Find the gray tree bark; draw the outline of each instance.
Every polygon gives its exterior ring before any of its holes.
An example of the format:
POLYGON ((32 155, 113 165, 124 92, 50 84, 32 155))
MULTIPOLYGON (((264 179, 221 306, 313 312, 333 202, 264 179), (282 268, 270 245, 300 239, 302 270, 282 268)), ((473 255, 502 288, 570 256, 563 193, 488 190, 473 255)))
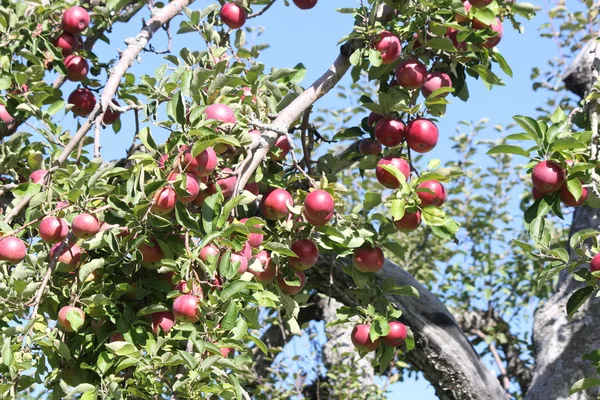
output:
MULTIPOLYGON (((568 392, 573 383, 584 377, 596 375, 595 368, 581 358, 584 354, 600 348, 600 331, 597 327, 600 316, 600 298, 596 297, 586 302, 569 322, 567 316, 566 307, 569 297, 583 285, 573 279, 567 270, 563 270, 559 277, 555 294, 539 307, 535 314, 533 334, 533 341, 535 352, 535 367, 532 383, 525 400, 583 400, 598 396, 599 390, 589 390, 568 397, 568 392)), ((593 64, 595 41, 591 41, 582 50, 573 61, 563 78, 566 87, 578 96, 583 96, 590 90, 592 82, 591 68, 593 64)), ((600 210, 580 205, 574 214, 569 237, 580 230, 600 228, 600 210)))

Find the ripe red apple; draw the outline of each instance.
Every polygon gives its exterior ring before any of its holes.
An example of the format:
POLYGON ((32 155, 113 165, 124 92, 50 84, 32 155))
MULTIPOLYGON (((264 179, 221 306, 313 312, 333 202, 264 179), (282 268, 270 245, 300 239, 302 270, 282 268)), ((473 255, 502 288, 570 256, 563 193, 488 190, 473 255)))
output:
POLYGON ((262 250, 253 257, 261 264, 251 263, 247 271, 254 275, 256 281, 263 283, 268 283, 272 281, 277 274, 277 268, 275 264, 271 261, 270 255, 266 250, 262 250))
POLYGON ((406 59, 398 65, 395 71, 395 75, 397 83, 404 88, 409 89, 418 89, 422 87, 425 82, 427 75, 427 69, 425 65, 418 60, 414 59, 406 59))
POLYGON ((211 105, 206 108, 205 113, 207 119, 211 119, 218 120, 224 123, 228 123, 235 124, 237 121, 235 114, 232 109, 228 106, 224 104, 220 103, 216 103, 211 105))
POLYGON ((439 136, 438 128, 431 120, 423 118, 419 118, 411 121, 407 126, 405 132, 406 141, 410 149, 419 153, 425 153, 430 151, 437 145, 439 136))
POLYGON ((388 188, 393 188, 395 189, 400 187, 400 183, 398 179, 392 173, 385 170, 382 166, 385 165, 391 165, 397 168, 405 177, 408 182, 410 175, 410 166, 407 161, 402 158, 396 157, 388 156, 379 160, 377 164, 376 171, 376 176, 378 181, 384 186, 388 188))
POLYGON ((592 259, 590 263, 590 270, 591 272, 600 271, 600 253, 597 253, 592 259))
POLYGON ((532 169, 532 182, 535 188, 544 194, 549 194, 558 191, 565 181, 565 174, 560 164, 553 161, 545 160, 539 163, 532 169))
POLYGON ((303 212, 303 215, 307 222, 313 226, 318 227, 326 225, 333 217, 334 213, 333 210, 327 217, 320 219, 317 218, 313 218, 306 214, 306 212, 303 212))
MULTIPOLYGON (((184 204, 188 204, 192 202, 198 195, 200 191, 199 183, 197 179, 194 175, 190 174, 185 174, 186 190, 190 195, 181 196, 177 195, 178 200, 184 204)), ((172 172, 168 178, 169 182, 174 182, 179 179, 183 180, 183 174, 172 172)))
POLYGON ((206 263, 210 263, 213 258, 214 257, 218 257, 220 253, 218 248, 215 244, 211 244, 202 248, 199 254, 199 258, 204 262, 206 263))
POLYGON ((480 8, 485 7, 492 3, 493 0, 470 0, 471 5, 474 7, 480 8))
POLYGON ((539 190, 534 187, 532 189, 532 194, 534 201, 539 199, 540 198, 544 197, 544 194, 539 191, 539 190))
POLYGON ((269 192, 264 195, 260 204, 260 211, 267 219, 275 221, 288 217, 289 213, 287 205, 294 206, 292 195, 285 190, 278 188, 269 192))
MULTIPOLYGON (((103 123, 106 125, 110 125, 114 123, 118 120, 120 119, 121 113, 117 111, 113 111, 110 107, 108 107, 105 112, 104 116, 103 117, 103 123)), ((118 107, 120 105, 117 101, 113 99, 112 103, 118 107)))
MULTIPOLYGON (((452 87, 452 82, 450 77, 448 74, 441 72, 433 72, 428 74, 421 90, 422 95, 427 98, 434 92, 439 89, 443 87, 452 87)), ((439 96, 442 97, 446 97, 449 93, 445 93, 439 96)))
POLYGON ((400 144, 404 138, 405 126, 403 122, 396 119, 395 118, 385 117, 376 124, 375 129, 375 136, 384 146, 389 147, 394 147, 400 144))
POLYGON ((50 258, 53 259, 57 257, 58 262, 63 263, 70 267, 70 269, 74 270, 80 262, 82 257, 83 251, 79 246, 73 243, 68 244, 64 249, 61 254, 57 255, 58 250, 62 243, 57 243, 52 246, 50 253, 50 258))
POLYGON ((256 196, 258 195, 260 191, 259 188, 259 184, 255 182, 254 182, 246 184, 244 190, 250 191, 249 192, 256 196))
POLYGON ((397 60, 401 53, 402 48, 401 43, 398 37, 388 31, 382 31, 378 33, 378 37, 375 43, 375 49, 381 53, 382 59, 382 64, 390 64, 397 60))
POLYGON ((83 117, 87 117, 93 110, 96 104, 96 99, 91 91, 85 88, 77 89, 70 94, 68 98, 68 103, 73 105, 72 111, 75 115, 83 117))
POLYGON ((464 23, 469 21, 468 15, 472 7, 471 3, 467 0, 463 2, 463 4, 465 11, 465 15, 461 15, 457 13, 455 13, 455 19, 457 23, 464 23))
POLYGON ((125 341, 124 335, 119 332, 116 332, 112 334, 109 339, 109 343, 111 343, 119 341, 125 341))
POLYGON ((366 138, 359 141, 359 146, 358 144, 360 154, 365 156, 370 155, 377 155, 381 153, 382 147, 381 142, 376 139, 366 138))
POLYGON ((175 321, 175 318, 172 312, 166 311, 162 311, 164 312, 159 312, 151 314, 151 327, 154 335, 158 336, 161 331, 165 333, 169 333, 174 325, 175 321))
POLYGON ((77 330, 72 327, 71 322, 66 318, 70 313, 74 313, 78 314, 83 324, 85 320, 85 314, 83 310, 78 307, 70 306, 64 306, 59 310, 58 317, 58 323, 65 331, 70 332, 74 332, 77 330))
POLYGON ((34 183, 43 184, 46 176, 48 172, 49 171, 41 169, 39 170, 33 171, 30 175, 29 179, 34 183))
POLYGON ((192 295, 183 295, 176 298, 173 304, 173 312, 176 319, 185 322, 194 323, 198 321, 200 317, 199 299, 192 295))
POLYGON ((21 240, 13 236, 7 236, 3 237, 0 237, 0 260, 6 261, 12 264, 20 263, 25 257, 27 252, 26 244, 21 240))
POLYGON ((63 30, 72 34, 78 34, 82 32, 89 26, 90 22, 90 17, 87 11, 83 7, 75 6, 68 9, 63 13, 62 20, 62 28, 63 30))
MULTIPOLYGON (((250 233, 248 237, 248 242, 251 248, 259 248, 263 242, 264 240, 264 235, 259 233, 250 233)), ((244 218, 240 220, 241 221, 239 222, 245 224, 248 219, 249 218, 244 218)), ((256 224, 255 227, 259 228, 261 224, 256 224)))
POLYGON ((77 36, 67 32, 63 32, 55 41, 55 46, 62 49, 62 54, 64 58, 74 53, 79 47, 79 39, 77 36))
POLYGON ((241 253, 249 262, 253 255, 252 248, 249 242, 245 242, 243 245, 241 253))
POLYGON ((82 238, 86 239, 91 237, 98 233, 100 228, 100 223, 96 217, 88 213, 81 213, 74 217, 72 224, 72 230, 74 235, 78 238, 82 238))
POLYGON ((160 261, 165 258, 165 256, 159 244, 155 240, 150 240, 150 244, 143 242, 138 246, 138 249, 142 255, 142 263, 148 265, 156 263, 160 261))
POLYGON ((393 321, 388 323, 390 328, 390 332, 386 336, 382 337, 382 340, 385 345, 393 347, 397 347, 403 344, 407 336, 407 331, 406 327, 402 322, 393 321))
POLYGON ((233 348, 220 348, 220 352, 223 357, 228 358, 230 354, 234 355, 235 349, 233 348))
POLYGON ((281 292, 292 296, 297 294, 301 292, 304 287, 306 283, 306 276, 304 272, 300 271, 293 271, 295 275, 299 278, 301 282, 299 286, 292 286, 285 282, 285 274, 279 274, 277 278, 277 282, 281 292))
POLYGON ((291 249, 298 257, 288 257, 288 261, 291 268, 298 271, 304 271, 313 267, 317 262, 319 258, 319 251, 317 246, 311 239, 301 239, 296 241, 291 245, 291 249))
POLYGON ((572 207, 576 207, 584 203, 588 196, 588 189, 584 187, 582 189, 582 193, 579 199, 575 199, 568 189, 567 185, 566 183, 561 186, 559 190, 559 196, 562 202, 566 205, 572 207))
POLYGON ((368 117, 368 126, 372 127, 374 125, 382 119, 384 118, 384 116, 380 114, 373 112, 371 112, 368 117))
POLYGON ((0 121, 5 124, 10 124, 15 121, 14 120, 14 119, 7 110, 5 106, 6 105, 0 104, 0 121))
POLYGON ((184 153, 183 160, 183 167, 188 171, 199 177, 205 177, 211 175, 218 165, 218 161, 216 153, 213 147, 209 147, 195 157, 192 157, 191 151, 189 150, 184 153))
POLYGON ((151 211, 155 214, 162 215, 170 213, 175 207, 177 198, 176 193, 174 189, 170 187, 163 187, 155 193, 153 197, 154 203, 151 208, 151 211))
POLYGON ((62 218, 56 217, 45 217, 41 222, 39 228, 39 235, 44 242, 49 243, 53 243, 60 242, 67 237, 69 228, 66 220, 62 218))
POLYGON ((286 158, 290 151, 291 147, 289 140, 286 135, 280 135, 277 139, 272 150, 269 155, 270 159, 274 161, 280 161, 286 158), (274 151, 278 149, 277 154, 278 152, 277 156, 274 151))
POLYGON ((293 0, 295 5, 299 8, 303 10, 312 9, 317 4, 318 0, 293 0))
POLYGON ((332 196, 327 191, 318 189, 311 192, 307 195, 304 204, 304 214, 313 219, 320 220, 326 219, 334 211, 335 203, 332 196))
POLYGON ((455 48, 460 51, 465 51, 467 48, 467 43, 463 41, 459 41, 458 36, 459 32, 457 29, 453 28, 448 28, 446 33, 445 36, 451 40, 455 48))
POLYGON ((240 253, 231 253, 230 263, 232 264, 236 264, 238 265, 238 269, 237 276, 241 276, 248 268, 248 259, 244 254, 240 253))
POLYGON ((439 181, 435 180, 430 180, 420 183, 417 187, 417 189, 429 189, 425 191, 417 191, 417 196, 419 197, 421 206, 424 207, 431 205, 439 207, 446 201, 447 194, 443 185, 439 181))
POLYGON ((412 213, 406 211, 405 214, 400 220, 394 221, 394 226, 395 224, 396 229, 402 232, 410 232, 416 230, 420 226, 421 222, 421 211, 417 211, 412 213))
POLYGON ((493 48, 499 44, 500 43, 503 36, 503 26, 501 21, 497 16, 496 19, 492 24, 490 27, 495 33, 496 31, 496 36, 493 37, 488 39, 487 40, 483 45, 485 47, 489 49, 493 48))
POLYGON ((164 169, 166 163, 169 159, 169 155, 167 154, 163 154, 165 155, 161 155, 157 161, 158 166, 160 169, 164 169))
POLYGON ((81 81, 86 78, 89 70, 89 65, 87 61, 83 57, 76 55, 69 55, 64 61, 65 66, 67 70, 67 79, 76 82, 81 81))
POLYGON ((246 10, 236 4, 232 3, 227 3, 223 5, 220 11, 220 15, 221 19, 225 25, 232 29, 236 29, 240 28, 245 24, 247 16, 246 10))
POLYGON ((377 350, 381 342, 380 338, 379 338, 373 342, 370 338, 370 325, 361 324, 354 327, 351 333, 351 340, 354 346, 359 350, 365 352, 371 352, 377 350))
POLYGON ((353 264, 356 268, 358 270, 362 272, 376 272, 380 270, 383 266, 385 259, 383 251, 378 247, 372 247, 369 245, 363 245, 363 246, 354 250, 353 257, 353 264))

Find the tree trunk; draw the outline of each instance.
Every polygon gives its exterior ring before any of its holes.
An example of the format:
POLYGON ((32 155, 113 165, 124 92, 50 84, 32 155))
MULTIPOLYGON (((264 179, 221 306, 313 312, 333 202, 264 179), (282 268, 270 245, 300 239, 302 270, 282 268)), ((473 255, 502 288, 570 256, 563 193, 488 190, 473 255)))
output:
MULTIPOLYGON (((579 400, 588 399, 599 394, 599 390, 591 390, 568 396, 568 392, 573 383, 586 376, 595 376, 596 372, 589 362, 581 359, 584 354, 600 348, 600 332, 597 327, 600 316, 600 300, 597 296, 586 302, 569 321, 567 317, 566 306, 569 297, 584 284, 574 280, 567 270, 563 270, 560 274, 556 291, 545 303, 541 304, 535 314, 533 334, 533 341, 535 352, 535 368, 531 386, 525 398, 527 400, 557 400, 562 399, 579 400)), ((564 75, 563 80, 568 89, 579 96, 583 96, 590 90, 592 82, 591 69, 594 57, 592 51, 595 45, 595 40, 587 44, 575 58, 564 75)), ((600 210, 581 205, 575 210, 569 237, 582 229, 600 229, 600 210)))

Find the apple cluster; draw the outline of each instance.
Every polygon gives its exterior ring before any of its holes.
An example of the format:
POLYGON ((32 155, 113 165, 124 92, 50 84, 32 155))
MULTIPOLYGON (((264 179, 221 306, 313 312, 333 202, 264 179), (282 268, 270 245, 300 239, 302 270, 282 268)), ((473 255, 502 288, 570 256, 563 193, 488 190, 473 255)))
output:
MULTIPOLYGON (((558 162, 550 160, 543 160, 535 165, 532 171, 531 176, 533 186, 532 193, 534 200, 541 198, 548 195, 552 195, 558 191, 560 200, 567 206, 574 207, 582 205, 586 200, 588 196, 588 189, 582 186, 582 192, 578 199, 569 191, 567 184, 568 171, 558 162)), ((565 163, 567 167, 573 167, 574 161, 568 159, 565 163)))
POLYGON ((397 347, 402 345, 406 339, 408 332, 406 327, 403 323, 396 321, 388 322, 389 330, 388 334, 379 338, 372 340, 370 335, 371 325, 367 324, 359 324, 354 327, 351 333, 351 340, 353 344, 359 351, 366 352, 372 352, 377 350, 383 341, 384 346, 397 347))

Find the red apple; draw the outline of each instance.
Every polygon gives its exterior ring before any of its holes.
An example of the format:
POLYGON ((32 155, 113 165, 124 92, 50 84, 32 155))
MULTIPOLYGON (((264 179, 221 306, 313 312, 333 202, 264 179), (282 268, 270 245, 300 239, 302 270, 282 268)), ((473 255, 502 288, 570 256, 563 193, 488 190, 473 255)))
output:
POLYGON ((471 5, 474 7, 480 8, 485 7, 492 3, 493 0, 470 0, 471 5))
POLYGON ((57 255, 58 250, 62 243, 57 243, 52 246, 50 253, 50 258, 54 260, 57 256, 57 261, 63 263, 70 267, 70 269, 74 270, 80 262, 82 257, 83 251, 80 247, 73 243, 68 244, 64 249, 61 254, 57 255))
POLYGON ((430 120, 423 118, 419 118, 410 122, 407 126, 405 132, 406 141, 410 149, 419 153, 425 153, 431 151, 438 143, 439 134, 437 126, 430 120))
POLYGON ((397 60, 401 53, 402 48, 401 43, 397 36, 388 31, 381 31, 378 35, 377 41, 375 43, 375 49, 381 53, 382 59, 383 64, 390 64, 397 60))
MULTIPOLYGON (((421 90, 422 95, 427 98, 434 92, 439 89, 443 87, 452 87, 452 81, 449 75, 445 73, 441 72, 433 72, 428 74, 421 90)), ((449 93, 444 93, 439 96, 442 97, 446 97, 449 93)))
POLYGON ((385 170, 382 166, 385 165, 390 165, 396 167, 405 177, 408 182, 410 175, 410 166, 407 161, 402 158, 389 156, 383 158, 378 161, 376 169, 376 175, 377 179, 382 185, 386 187, 395 189, 400 187, 400 183, 398 179, 392 173, 385 170))
POLYGON ((312 9, 317 4, 318 0, 293 0, 295 5, 299 8, 303 10, 312 9))
POLYGON ((73 105, 72 111, 76 116, 86 117, 90 115, 96 105, 96 99, 92 92, 85 88, 77 89, 70 94, 68 98, 68 103, 73 105))
POLYGON ((68 320, 67 316, 72 313, 77 314, 81 320, 81 326, 85 320, 85 314, 83 310, 78 307, 68 306, 64 306, 59 310, 58 317, 58 323, 65 331, 70 332, 74 332, 77 330, 72 327, 71 321, 68 320))
POLYGON ((383 251, 378 247, 372 247, 368 245, 363 245, 363 246, 354 250, 353 257, 353 264, 356 268, 358 270, 362 272, 376 272, 380 270, 383 266, 385 259, 383 251))
POLYGON ((373 342, 370 338, 370 325, 361 324, 354 327, 351 333, 351 340, 354 346, 359 350, 365 352, 371 352, 377 350, 381 342, 380 338, 379 338, 373 342))
POLYGON ((230 259, 230 263, 238 265, 238 269, 237 276, 241 276, 248 268, 248 259, 244 254, 240 253, 231 253, 230 259))
POLYGON ((373 112, 371 112, 368 117, 368 126, 371 127, 384 118, 384 116, 380 114, 373 112))
POLYGON ((540 198, 544 197, 544 194, 539 191, 539 190, 534 187, 533 187, 532 191, 532 195, 534 200, 538 200, 540 198))
POLYGON ((199 177, 205 177, 211 175, 218 165, 218 161, 216 153, 213 147, 209 147, 195 157, 192 157, 192 153, 189 150, 184 153, 183 160, 183 167, 188 171, 199 177))
POLYGON ((390 332, 386 336, 382 337, 382 340, 385 345, 393 347, 397 347, 403 344, 407 336, 407 331, 406 327, 402 322, 393 321, 388 323, 390 328, 390 332))
POLYGON ((66 220, 62 218, 56 217, 45 217, 41 222, 39 228, 39 235, 44 242, 49 243, 55 243, 61 241, 67 237, 69 228, 66 220))
POLYGON ((566 183, 561 186, 559 190, 559 196, 562 202, 566 205, 572 207, 576 207, 582 204, 586 201, 588 194, 588 189, 584 187, 582 189, 582 193, 579 199, 575 199, 575 198, 568 189, 567 185, 566 183))
POLYGON ((33 171, 30 175, 29 179, 34 183, 43 184, 46 176, 48 172, 49 171, 41 169, 39 170, 33 171))
POLYGON ((553 161, 546 160, 538 163, 532 170, 532 182, 535 188, 544 194, 549 194, 558 191, 565 181, 565 174, 560 164, 553 161))
POLYGON ((150 244, 143 242, 138 246, 138 249, 142 255, 142 263, 148 265, 156 263, 160 261, 165 258, 165 256, 159 244, 155 240, 150 240, 150 244))
POLYGON ((176 298, 173 304, 173 312, 176 319, 185 322, 194 323, 200 320, 200 311, 199 304, 200 300, 195 296, 191 295, 183 295, 176 298))
POLYGON ((291 249, 298 257, 288 257, 288 261, 291 268, 298 271, 304 271, 313 267, 317 262, 319 258, 319 251, 317 246, 311 239, 301 239, 296 241, 291 245, 291 249))
POLYGON ((259 184, 255 182, 254 182, 246 184, 244 190, 250 191, 249 192, 256 196, 259 194, 259 184))
POLYGON ((3 237, 0 237, 0 260, 6 261, 12 264, 20 263, 25 258, 27 251, 27 247, 23 241, 13 236, 7 236, 3 237))
POLYGON ((81 81, 86 78, 89 70, 89 65, 87 61, 83 57, 76 55, 69 55, 64 61, 65 66, 67 70, 67 79, 76 82, 81 81))
POLYGON ((379 121, 375 127, 375 136, 384 146, 389 147, 393 147, 397 146, 401 143, 404 138, 405 126, 403 122, 393 118, 386 117, 379 121))
POLYGON ((215 244, 211 244, 202 248, 199 254, 199 258, 204 262, 209 264, 214 257, 218 257, 220 253, 218 248, 215 244))
POLYGON ((483 45, 485 47, 489 49, 493 48, 499 44, 500 43, 503 36, 503 27, 502 23, 499 18, 496 17, 496 19, 492 24, 490 27, 495 33, 496 31, 496 36, 493 37, 487 40, 483 45))
POLYGON ((280 161, 286 158, 290 151, 291 147, 289 140, 286 135, 282 135, 277 138, 274 147, 270 150, 273 150, 269 155, 270 159, 274 161, 280 161), (278 150, 276 156, 275 150, 278 150))
POLYGON ((84 8, 78 6, 74 6, 64 11, 62 18, 62 28, 63 30, 72 34, 78 34, 82 32, 89 26, 90 22, 90 17, 88 13, 84 8))
POLYGON ((111 343, 119 341, 125 341, 124 335, 119 332, 116 332, 112 334, 109 339, 109 343, 111 343))
POLYGON ((417 186, 417 189, 428 189, 421 191, 417 191, 417 196, 419 197, 421 206, 424 207, 431 205, 439 207, 446 201, 447 195, 444 187, 439 181, 435 180, 429 180, 421 183, 417 186))
POLYGON ((162 215, 170 213, 175 207, 177 198, 176 193, 174 189, 170 187, 163 187, 154 194, 153 198, 154 204, 152 205, 151 210, 154 214, 162 215))
POLYGON ((5 124, 11 124, 13 121, 14 123, 14 119, 7 110, 5 105, 1 104, 0 105, 0 121, 5 124))
POLYGON ((256 281, 263 283, 268 283, 272 281, 277 274, 277 268, 275 264, 271 261, 270 255, 266 250, 262 250, 256 254, 254 258, 259 261, 259 264, 251 263, 247 271, 254 275, 256 281))
POLYGON ((303 215, 307 222, 313 226, 318 227, 326 225, 333 217, 334 213, 333 210, 327 217, 320 219, 317 218, 313 218, 306 214, 306 212, 303 212, 303 215))
POLYGON ((215 183, 209 183, 207 190, 209 194, 213 194, 217 193, 217 185, 221 190, 224 198, 228 198, 232 196, 236 186, 237 182, 237 177, 233 173, 233 171, 229 168, 225 168, 221 170, 221 178, 217 179, 215 183))
POLYGON ((162 311, 164 312, 159 312, 151 314, 151 327, 154 335, 158 336, 161 331, 165 333, 169 333, 174 325, 175 321, 175 318, 172 312, 166 311, 162 311))
MULTIPOLYGON (((200 191, 199 183, 197 179, 194 175, 190 174, 185 174, 186 190, 190 195, 181 196, 177 195, 178 200, 184 204, 188 204, 192 202, 198 195, 200 191)), ((178 180, 178 179, 183 181, 183 174, 172 172, 168 178, 169 182, 174 182, 178 180)))
POLYGON ((165 155, 161 155, 157 161, 158 165, 158 166, 160 169, 164 169, 166 163, 169 159, 169 155, 167 154, 163 154, 165 155))
POLYGON ((398 65, 395 71, 396 80, 401 87, 408 89, 418 89, 422 87, 425 82, 427 74, 427 69, 425 65, 418 60, 414 59, 406 59, 398 65))
POLYGON ((360 154, 365 156, 370 155, 377 155, 381 153, 382 147, 381 142, 376 139, 366 138, 361 140, 360 140, 358 145, 360 154))
POLYGON ((77 36, 67 32, 64 32, 56 39, 55 46, 62 49, 62 54, 64 58, 74 53, 79 47, 79 39, 77 36))
POLYGON ((220 352, 223 357, 228 358, 230 354, 234 355, 235 349, 233 348, 220 348, 220 352))
POLYGON ((318 189, 313 191, 308 194, 304 202, 304 214, 313 219, 320 220, 326 219, 334 211, 335 203, 332 196, 327 191, 318 189))
POLYGON ((243 245, 241 253, 242 254, 244 255, 249 262, 253 255, 252 248, 249 242, 245 242, 243 245))
POLYGON ((246 10, 236 4, 232 3, 227 3, 223 5, 220 11, 220 15, 221 19, 225 25, 232 29, 236 29, 240 28, 245 24, 247 16, 246 10))
POLYGON ((232 109, 228 106, 220 103, 216 103, 211 105, 206 108, 205 113, 207 119, 211 119, 218 120, 224 123, 228 123, 235 124, 237 121, 235 114, 232 109))
POLYGON ((306 276, 304 272, 300 271, 293 271, 294 273, 301 281, 299 286, 292 286, 285 282, 285 274, 279 274, 277 278, 277 282, 281 292, 292 296, 297 294, 301 292, 304 287, 306 283, 306 276))
POLYGON ((98 233, 100 228, 100 224, 97 218, 90 214, 86 213, 82 213, 74 217, 72 224, 72 230, 74 235, 78 238, 82 238, 86 239, 91 237, 98 233))
MULTIPOLYGON (((116 122, 116 121, 120 119, 121 113, 117 111, 114 111, 109 107, 108 106, 103 117, 103 123, 106 125, 110 125, 116 122)), ((118 107, 120 105, 117 101, 113 99, 112 103, 118 107)))
MULTIPOLYGON (((263 242, 264 240, 264 235, 259 233, 250 233, 248 237, 248 242, 251 248, 259 248, 263 242)), ((244 218, 240 220, 241 221, 239 222, 245 224, 248 219, 249 218, 244 218)), ((259 228, 261 224, 256 224, 255 227, 259 228)))
POLYGON ((591 272, 600 271, 600 253, 597 253, 592 259, 590 263, 590 270, 591 272))
POLYGON ((463 2, 464 9, 465 11, 465 15, 463 15, 456 13, 454 14, 456 22, 459 23, 464 23, 469 21, 468 15, 472 7, 471 3, 467 0, 463 2))
POLYGON ((260 211, 268 220, 279 220, 288 217, 289 213, 287 205, 293 206, 293 199, 290 193, 283 189, 278 188, 269 192, 264 195, 260 204, 260 211))
POLYGON ((396 229, 402 232, 410 232, 416 230, 420 226, 421 222, 421 211, 417 211, 412 213, 406 211, 405 214, 400 220, 394 221, 394 226, 395 224, 396 229))
MULTIPOLYGON (((459 32, 457 29, 453 28, 448 28, 445 36, 451 40, 455 48, 460 51, 463 51, 467 50, 467 43, 463 41, 459 41, 458 36, 459 32)), ((448 94, 443 94, 446 95, 448 94)))

